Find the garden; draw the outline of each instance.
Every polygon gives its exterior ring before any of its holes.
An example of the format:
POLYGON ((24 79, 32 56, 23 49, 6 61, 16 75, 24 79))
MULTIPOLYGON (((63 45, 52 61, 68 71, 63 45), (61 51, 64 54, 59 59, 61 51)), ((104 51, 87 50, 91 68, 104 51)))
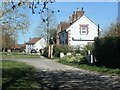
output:
POLYGON ((54 46, 54 57, 58 57, 61 55, 58 53, 62 52, 66 55, 65 56, 61 58, 60 58, 58 62, 64 64, 73 66, 87 70, 93 71, 106 74, 116 75, 120 75, 120 48, 119 50, 120 42, 120 36, 113 36, 109 37, 105 36, 107 37, 102 37, 98 38, 100 37, 95 38, 95 42, 93 44, 89 44, 84 47, 81 49, 78 47, 77 46, 75 51, 73 48, 69 47, 69 48, 66 46, 54 46), (93 54, 94 58, 94 62, 92 63, 88 62, 87 58, 88 56, 88 50, 92 52, 90 53, 93 54), (71 54, 72 55, 67 55, 67 52, 70 52, 71 54))

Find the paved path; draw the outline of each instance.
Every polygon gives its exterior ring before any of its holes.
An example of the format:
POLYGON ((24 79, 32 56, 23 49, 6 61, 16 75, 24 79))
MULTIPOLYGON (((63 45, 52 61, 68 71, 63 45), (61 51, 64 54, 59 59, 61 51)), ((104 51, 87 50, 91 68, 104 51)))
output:
POLYGON ((39 89, 42 90, 120 90, 120 77, 117 76, 103 75, 97 73, 91 72, 76 68, 73 67, 60 64, 54 61, 43 58, 37 59, 28 59, 30 60, 24 59, 16 59, 16 61, 26 62, 27 63, 36 67, 38 71, 37 72, 35 75, 40 81, 40 85, 39 89))

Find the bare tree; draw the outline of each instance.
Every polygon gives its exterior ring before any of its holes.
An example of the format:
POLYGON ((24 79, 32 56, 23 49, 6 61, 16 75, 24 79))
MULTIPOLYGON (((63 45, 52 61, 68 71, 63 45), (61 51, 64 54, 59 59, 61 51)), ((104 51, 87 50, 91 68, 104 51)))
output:
POLYGON ((104 36, 119 36, 120 34, 120 23, 116 22, 113 23, 109 26, 111 27, 108 27, 104 34, 106 35, 104 36))
POLYGON ((25 10, 26 6, 24 5, 22 5, 18 7, 14 8, 12 4, 13 3, 7 2, 3 2, 3 4, 1 8, 2 13, 0 19, 1 17, 0 22, 1 25, 3 27, 1 28, 3 41, 2 42, 3 45, 1 46, 4 48, 9 48, 13 42, 14 40, 14 44, 16 40, 15 40, 18 35, 18 31, 22 31, 20 32, 24 33, 26 32, 29 25, 29 21, 25 10))
POLYGON ((49 45, 49 41, 52 36, 52 34, 56 32, 57 23, 56 18, 54 14, 54 13, 51 12, 46 10, 43 14, 42 16, 44 16, 40 18, 42 18, 38 27, 36 30, 37 30, 36 33, 37 31, 37 35, 44 37, 47 39, 49 45), (43 18, 47 19, 46 20, 45 22, 43 18))

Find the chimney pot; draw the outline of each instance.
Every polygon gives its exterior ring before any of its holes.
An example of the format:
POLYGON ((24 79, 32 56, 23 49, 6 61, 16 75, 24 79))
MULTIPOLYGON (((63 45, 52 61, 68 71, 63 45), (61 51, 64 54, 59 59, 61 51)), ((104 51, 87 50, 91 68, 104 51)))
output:
POLYGON ((73 14, 72 19, 73 17, 72 21, 74 22, 76 19, 76 14, 74 10, 73 14))
POLYGON ((77 7, 77 11, 80 11, 79 7, 78 9, 77 7))
POLYGON ((78 8, 77 7, 76 15, 76 19, 77 19, 82 16, 84 15, 83 6, 81 10, 78 8))
POLYGON ((69 17, 70 23, 72 23, 72 13, 69 17))
POLYGON ((81 10, 83 11, 83 6, 81 10))
POLYGON ((75 11, 73 11, 73 14, 75 14, 75 11))

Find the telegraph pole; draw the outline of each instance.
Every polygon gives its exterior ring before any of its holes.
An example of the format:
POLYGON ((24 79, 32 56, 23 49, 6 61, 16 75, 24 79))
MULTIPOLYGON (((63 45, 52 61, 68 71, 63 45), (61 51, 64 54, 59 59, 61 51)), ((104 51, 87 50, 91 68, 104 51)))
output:
POLYGON ((100 35, 99 24, 98 25, 98 38, 100 35))

